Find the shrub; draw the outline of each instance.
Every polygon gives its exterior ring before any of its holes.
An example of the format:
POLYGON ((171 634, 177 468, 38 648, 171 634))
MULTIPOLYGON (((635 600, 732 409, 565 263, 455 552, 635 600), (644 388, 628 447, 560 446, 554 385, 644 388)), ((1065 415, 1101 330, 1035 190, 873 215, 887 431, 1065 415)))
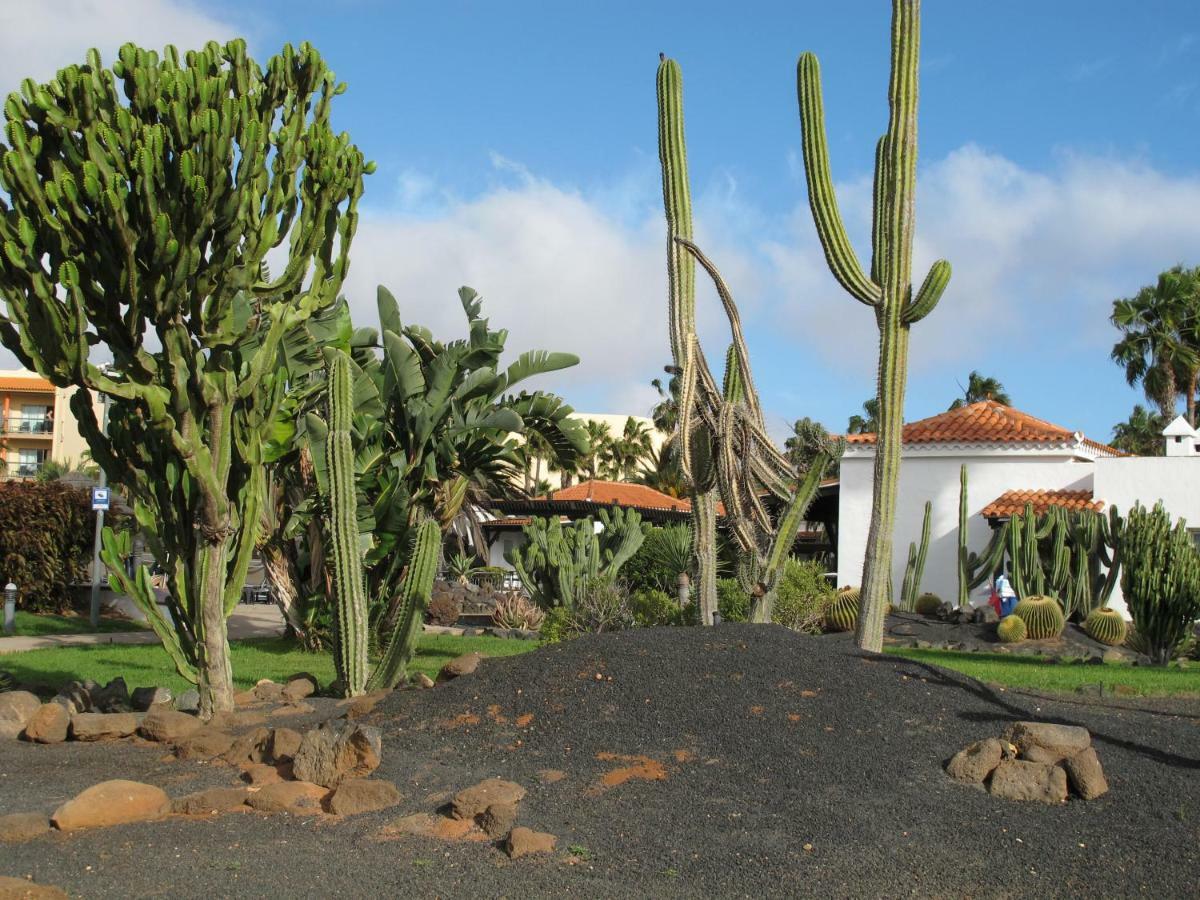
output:
POLYGON ((820 633, 825 610, 834 597, 834 591, 825 578, 822 566, 817 562, 788 559, 779 580, 772 618, 773 622, 798 631, 813 634, 820 633))
POLYGON ((685 525, 670 525, 662 527, 645 527, 643 544, 621 569, 621 577, 633 591, 653 589, 673 595, 677 590, 679 572, 691 572, 691 530, 685 525))
POLYGON ((522 594, 517 591, 502 595, 498 600, 493 617, 493 622, 497 628, 536 631, 540 629, 545 617, 543 611, 522 594))
POLYGON ((1182 519, 1173 526, 1160 502, 1150 512, 1138 504, 1128 515, 1121 530, 1119 547, 1122 564, 1121 582, 1123 594, 1144 652, 1154 664, 1166 665, 1186 639, 1192 635, 1195 621, 1200 615, 1200 556, 1182 519))
POLYGON ((554 643, 575 635, 568 631, 567 625, 568 621, 568 612, 565 607, 557 606, 545 612, 545 616, 540 631, 540 637, 544 643, 554 643))
POLYGON ((630 608, 628 592, 624 585, 601 577, 590 581, 583 589, 574 608, 568 611, 565 626, 566 631, 575 634, 608 632, 621 630, 631 627, 634 621, 630 608))
POLYGON ((629 598, 629 605, 635 624, 640 627, 648 627, 678 624, 681 619, 681 611, 676 602, 664 591, 651 588, 634 591, 629 598))
POLYGON ((1065 626, 1065 617, 1062 607, 1056 597, 1036 595, 1021 599, 1012 612, 1026 623, 1028 638, 1035 640, 1055 638, 1061 634, 1065 626))
POLYGON ((73 605, 72 585, 86 582, 93 541, 94 517, 87 492, 61 483, 15 482, 0 482, 0 578, 15 583, 19 589, 19 606, 33 612, 69 611, 73 605))
MULTIPOLYGON (((1135 653, 1145 656, 1149 656, 1151 651, 1151 644, 1137 631, 1136 626, 1128 625, 1123 646, 1135 653)), ((1169 650, 1169 659, 1191 656, 1199 645, 1194 635, 1188 634, 1181 641, 1169 650)))
POLYGON ((1002 619, 997 625, 997 637, 1003 643, 1016 643, 1024 640, 1027 635, 1027 628, 1023 619, 1017 615, 1011 614, 1002 619))
POLYGON ((825 607, 824 622, 825 628, 830 631, 841 632, 851 631, 855 629, 858 617, 861 597, 859 587, 844 586, 837 591, 833 600, 825 607))
POLYGON ((744 622, 748 619, 750 604, 750 598, 736 578, 725 578, 717 580, 718 611, 722 620, 729 622, 744 622))
POLYGON ((461 615, 462 609, 461 598, 449 592, 442 592, 434 595, 428 605, 427 610, 428 619, 432 624, 442 626, 454 626, 461 615))

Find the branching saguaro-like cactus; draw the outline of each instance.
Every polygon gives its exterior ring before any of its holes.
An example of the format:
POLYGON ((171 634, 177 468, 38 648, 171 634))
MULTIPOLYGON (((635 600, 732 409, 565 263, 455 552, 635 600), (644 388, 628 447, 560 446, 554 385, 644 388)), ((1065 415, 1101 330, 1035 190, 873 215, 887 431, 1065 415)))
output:
POLYGON ((286 384, 303 373, 285 371, 281 346, 311 315, 333 302, 345 277, 367 165, 357 147, 330 127, 331 100, 344 89, 311 45, 289 46, 260 69, 239 40, 181 55, 170 46, 160 55, 126 44, 110 72, 95 51, 42 86, 29 79, 5 101, 5 144, 0 143, 0 290, 5 303, 0 339, 25 364, 60 387, 77 387, 71 403, 93 458, 127 494, 154 556, 166 569, 170 618, 160 612, 145 568, 127 578, 110 533, 104 557, 116 586, 137 602, 183 676, 198 683, 202 716, 233 707, 233 691, 225 620, 238 602, 260 525, 268 439, 277 432, 286 384), (89 389, 113 400, 107 436, 93 414, 89 389), (283 257, 279 278, 265 277, 264 259, 273 249, 283 257), (91 354, 96 347, 111 355, 113 365, 101 368, 91 354))
POLYGON ((715 265, 693 241, 683 117, 682 78, 678 62, 663 57, 658 70, 659 147, 667 225, 671 345, 681 384, 677 433, 682 470, 692 486, 694 550, 700 582, 698 596, 702 624, 711 624, 716 601, 715 555, 716 495, 724 502, 727 526, 741 553, 737 576, 752 598, 750 617, 752 622, 770 622, 777 583, 800 526, 829 464, 841 453, 841 443, 830 440, 816 457, 802 479, 769 437, 751 372, 749 356, 735 299, 715 265), (724 383, 718 388, 696 334, 695 301, 695 263, 699 263, 713 281, 730 326, 732 341, 727 354, 724 383), (763 498, 772 497, 779 510, 773 515, 763 498))
POLYGON ((869 274, 863 269, 851 245, 838 206, 829 164, 819 65, 815 55, 805 52, 798 61, 797 78, 805 168, 811 212, 832 274, 850 295, 873 310, 879 333, 878 384, 879 426, 876 439, 872 512, 865 555, 861 593, 862 610, 856 631, 856 643, 864 649, 880 652, 891 576, 892 542, 901 454, 901 440, 910 328, 933 310, 950 281, 950 263, 938 260, 914 296, 911 274, 917 141, 919 26, 920 0, 893 0, 889 127, 876 148, 871 266, 869 274))

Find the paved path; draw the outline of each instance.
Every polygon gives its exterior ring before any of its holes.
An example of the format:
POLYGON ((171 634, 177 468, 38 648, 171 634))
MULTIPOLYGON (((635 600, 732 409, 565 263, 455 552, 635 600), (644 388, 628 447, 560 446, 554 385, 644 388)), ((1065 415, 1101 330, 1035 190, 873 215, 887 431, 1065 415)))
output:
MULTIPOLYGON (((159 642, 156 634, 149 630, 142 631, 42 636, 16 636, 0 638, 0 655, 28 650, 67 646, 82 646, 112 644, 153 644, 159 642)), ((274 604, 240 604, 228 620, 229 638, 235 640, 277 637, 283 633, 284 625, 282 614, 274 604)))

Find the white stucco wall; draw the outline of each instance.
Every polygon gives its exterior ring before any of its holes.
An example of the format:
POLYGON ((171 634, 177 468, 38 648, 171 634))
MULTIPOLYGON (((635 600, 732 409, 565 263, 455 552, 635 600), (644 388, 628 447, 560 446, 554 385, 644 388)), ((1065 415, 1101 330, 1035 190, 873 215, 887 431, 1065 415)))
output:
MULTIPOLYGON (((1136 502, 1150 508, 1160 500, 1173 519, 1184 518, 1191 529, 1200 529, 1200 456, 1181 457, 1141 457, 1098 459, 1095 464, 1094 487, 1095 496, 1105 501, 1106 509, 1114 504, 1123 516, 1136 502)), ((1126 612, 1119 584, 1109 605, 1126 612)))
MULTIPOLYGON (((898 603, 910 542, 920 542, 924 503, 932 501, 930 542, 921 588, 953 602, 957 596, 957 572, 959 469, 962 464, 968 465, 968 538, 970 550, 981 553, 991 536, 991 529, 979 511, 1006 491, 1021 489, 1091 489, 1094 462, 1073 457, 1069 451, 997 450, 966 448, 906 450, 901 469, 893 548, 893 595, 898 603)), ((838 585, 860 585, 872 501, 873 453, 852 448, 842 460, 839 498, 838 585)))

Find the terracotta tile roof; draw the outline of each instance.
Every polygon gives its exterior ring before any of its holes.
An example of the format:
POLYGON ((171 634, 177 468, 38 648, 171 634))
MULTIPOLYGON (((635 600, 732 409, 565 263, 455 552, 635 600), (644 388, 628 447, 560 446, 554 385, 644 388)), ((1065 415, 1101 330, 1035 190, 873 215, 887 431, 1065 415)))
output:
POLYGON ((32 375, 30 376, 20 376, 0 377, 0 390, 5 391, 52 392, 56 389, 49 381, 38 376, 32 375))
MULTIPOLYGON (((1124 455, 1115 449, 1083 437, 1062 427, 1044 421, 994 401, 987 400, 904 425, 902 433, 904 444, 963 443, 971 444, 992 443, 1050 444, 1074 443, 1078 439, 1091 450, 1114 455, 1124 455)), ((847 434, 846 439, 849 445, 868 445, 876 443, 876 434, 847 434)))
POLYGON ((1032 504, 1033 511, 1037 514, 1043 514, 1052 506, 1059 507, 1069 510, 1088 510, 1099 511, 1103 509, 1103 501, 1094 499, 1092 490, 1082 490, 1014 490, 1006 492, 983 508, 981 514, 986 518, 1005 518, 1024 511, 1026 504, 1032 504))
POLYGON ((605 505, 617 505, 625 507, 690 511, 690 502, 686 499, 672 497, 647 486, 620 482, 591 480, 552 492, 550 500, 573 501, 585 501, 605 505))

